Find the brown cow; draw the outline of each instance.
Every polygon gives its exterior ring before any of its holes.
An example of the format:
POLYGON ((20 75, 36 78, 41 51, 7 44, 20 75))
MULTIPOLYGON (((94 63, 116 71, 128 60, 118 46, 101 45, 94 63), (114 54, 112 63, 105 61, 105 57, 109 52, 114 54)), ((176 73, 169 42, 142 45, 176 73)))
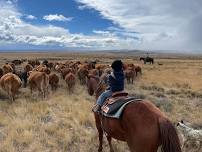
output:
POLYGON ((135 70, 136 74, 137 77, 138 73, 142 74, 142 70, 140 66, 139 65, 135 65, 135 64, 130 63, 128 64, 124 64, 124 70, 128 69, 129 68, 133 68, 131 69, 135 70))
POLYGON ((139 65, 135 65, 136 77, 138 74, 138 73, 142 74, 142 70, 140 66, 139 65))
POLYGON ((15 72, 16 68, 15 69, 15 64, 13 63, 8 64, 13 68, 13 72, 15 72))
POLYGON ((23 63, 23 61, 21 60, 15 59, 17 60, 10 61, 16 65, 19 65, 23 63))
POLYGON ((51 87, 52 91, 56 91, 57 87, 58 87, 59 79, 58 75, 54 74, 56 73, 51 73, 49 76, 49 83, 51 87))
POLYGON ((129 67, 129 68, 124 71, 125 75, 125 79, 126 78, 128 84, 132 83, 133 84, 134 79, 136 75, 136 73, 134 69, 129 67))
POLYGON ((96 69, 91 69, 89 72, 90 75, 99 76, 99 71, 96 69))
POLYGON ((30 86, 31 94, 32 94, 33 89, 37 88, 40 94, 41 93, 42 95, 44 99, 47 93, 48 95, 49 76, 48 78, 48 76, 45 72, 31 71, 29 73, 28 81, 30 86))
POLYGON ((3 64, 2 70, 3 68, 3 73, 6 74, 11 72, 12 74, 13 70, 12 66, 7 63, 4 65, 3 64))
POLYGON ((61 72, 62 69, 67 67, 63 64, 61 63, 56 63, 54 67, 55 71, 60 72, 61 72))
POLYGON ((88 64, 86 63, 82 64, 79 64, 78 67, 80 69, 88 69, 88 64))
POLYGON ((8 95, 12 102, 15 100, 15 96, 20 87, 21 87, 22 83, 19 77, 16 75, 12 73, 8 73, 4 75, 3 75, 0 80, 0 85, 4 91, 6 91, 8 95))
POLYGON ((53 68, 54 64, 53 62, 48 62, 47 65, 48 68, 51 69, 53 68))
POLYGON ((46 65, 40 64, 42 65, 40 65, 33 69, 33 71, 44 72, 47 74, 50 74, 51 71, 50 70, 46 65))
POLYGON ((69 65, 69 68, 72 68, 72 71, 75 75, 77 73, 78 69, 78 64, 77 63, 73 63, 69 65))
POLYGON ((44 72, 49 75, 51 71, 50 70, 48 67, 43 67, 38 70, 40 72, 44 72))
POLYGON ((74 73, 73 72, 72 68, 65 68, 61 69, 61 76, 64 80, 65 78, 65 76, 70 73, 74 73))
POLYGON ((70 73, 66 75, 65 78, 66 83, 69 91, 69 94, 73 92, 74 86, 75 88, 76 79, 75 75, 72 73, 70 73))
POLYGON ((33 70, 33 66, 30 64, 26 64, 24 68, 24 71, 27 72, 32 71, 33 70))
POLYGON ((95 70, 96 68, 99 72, 99 76, 100 76, 105 72, 103 71, 107 68, 111 68, 110 67, 109 65, 102 64, 99 64, 95 65, 95 70))
POLYGON ((28 60, 28 64, 31 64, 34 68, 36 65, 40 65, 40 61, 36 59, 34 60, 28 60))
POLYGON ((78 77, 80 81, 81 86, 82 85, 85 85, 86 83, 86 78, 88 74, 88 70, 85 68, 80 68, 77 73, 78 77))

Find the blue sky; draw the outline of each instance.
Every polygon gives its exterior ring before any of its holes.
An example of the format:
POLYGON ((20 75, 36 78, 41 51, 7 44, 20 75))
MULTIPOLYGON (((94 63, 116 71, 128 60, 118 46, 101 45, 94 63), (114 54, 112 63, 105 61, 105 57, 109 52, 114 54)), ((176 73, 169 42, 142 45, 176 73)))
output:
POLYGON ((35 14, 33 15, 39 19, 31 21, 34 24, 42 25, 45 24, 51 24, 69 29, 70 33, 77 33, 92 34, 93 29, 94 30, 104 30, 108 28, 106 27, 114 26, 114 24, 109 20, 103 18, 99 15, 98 11, 94 10, 85 9, 81 10, 78 8, 79 6, 77 2, 73 0, 42 0, 44 1, 38 0, 19 0, 18 2, 18 6, 23 13, 26 14, 35 14), (72 17, 73 19, 69 22, 54 21, 50 22, 43 19, 44 14, 60 14, 66 17, 72 17))
POLYGON ((133 49, 168 51, 175 52, 182 52, 195 53, 197 52, 202 53, 202 31, 201 27, 202 23, 202 13, 201 9, 202 3, 200 0, 196 0, 192 2, 189 0, 167 0, 163 2, 160 0, 146 0, 142 1, 136 0, 0 0, 0 50, 18 50, 22 49, 27 50, 46 50, 50 49, 63 50, 78 50, 82 49, 87 50, 114 50, 118 49, 135 50, 133 49))

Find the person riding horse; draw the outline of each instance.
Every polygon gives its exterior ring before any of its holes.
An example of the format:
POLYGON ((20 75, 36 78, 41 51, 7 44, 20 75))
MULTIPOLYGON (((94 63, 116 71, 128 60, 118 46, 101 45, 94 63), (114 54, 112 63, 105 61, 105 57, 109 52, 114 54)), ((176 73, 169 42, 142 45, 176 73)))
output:
POLYGON ((112 64, 111 66, 113 70, 113 72, 109 75, 108 75, 107 79, 107 83, 109 86, 99 97, 97 100, 96 105, 92 108, 93 112, 99 112, 101 108, 101 107, 105 101, 105 100, 111 96, 112 96, 112 94, 116 92, 123 91, 124 89, 124 79, 123 64, 121 60, 115 60, 112 64))

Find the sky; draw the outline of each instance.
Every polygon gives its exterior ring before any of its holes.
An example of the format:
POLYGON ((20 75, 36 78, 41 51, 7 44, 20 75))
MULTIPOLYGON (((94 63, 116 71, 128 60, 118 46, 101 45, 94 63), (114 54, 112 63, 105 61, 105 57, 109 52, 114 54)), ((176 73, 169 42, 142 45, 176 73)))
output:
POLYGON ((162 52, 191 53, 202 53, 202 0, 125 0, 0 0, 0 50, 86 50, 140 50, 153 51, 157 50, 162 52))

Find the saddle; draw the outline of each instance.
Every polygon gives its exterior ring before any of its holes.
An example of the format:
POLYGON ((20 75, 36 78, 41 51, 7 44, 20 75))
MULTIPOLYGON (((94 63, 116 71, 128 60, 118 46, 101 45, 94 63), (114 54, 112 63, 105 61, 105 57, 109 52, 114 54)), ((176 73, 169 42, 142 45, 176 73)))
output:
POLYGON ((140 100, 142 99, 136 99, 138 98, 128 96, 128 93, 124 92, 117 92, 112 94, 112 97, 106 99, 106 100, 101 108, 101 114, 107 117, 117 118, 121 118, 120 117, 125 106, 131 102, 140 100))

